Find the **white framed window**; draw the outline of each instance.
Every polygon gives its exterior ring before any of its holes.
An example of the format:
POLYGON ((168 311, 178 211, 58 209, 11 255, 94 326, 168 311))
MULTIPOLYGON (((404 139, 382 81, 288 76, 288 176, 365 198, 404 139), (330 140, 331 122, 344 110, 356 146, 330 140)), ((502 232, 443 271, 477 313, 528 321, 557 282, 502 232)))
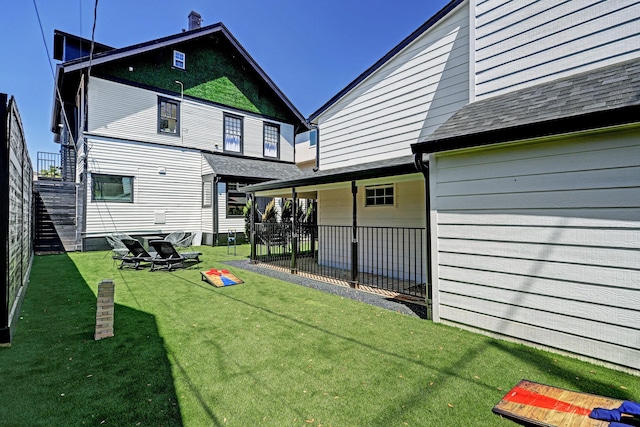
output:
POLYGON ((264 123, 263 135, 264 143, 264 157, 274 158, 278 159, 280 154, 279 149, 280 133, 280 129, 279 125, 268 123, 264 123))
POLYGON ((92 201, 118 202, 121 203, 133 203, 133 184, 134 178, 130 176, 108 175, 91 173, 92 195, 92 201))
POLYGON ((395 206, 395 193, 393 184, 380 184, 382 185, 365 186, 365 206, 369 207, 374 206, 395 206))
POLYGON ((179 124, 180 106, 179 102, 164 98, 158 97, 158 133, 164 133, 168 134, 179 135, 179 124))
POLYGON ((186 58, 184 53, 176 50, 174 50, 173 53, 173 67, 184 70, 186 69, 186 58))
POLYGON ((213 175, 206 175, 202 177, 202 207, 204 208, 212 206, 213 202, 213 175))
POLYGON ((235 116, 224 114, 224 152, 238 153, 242 154, 243 146, 243 122, 242 117, 235 116))

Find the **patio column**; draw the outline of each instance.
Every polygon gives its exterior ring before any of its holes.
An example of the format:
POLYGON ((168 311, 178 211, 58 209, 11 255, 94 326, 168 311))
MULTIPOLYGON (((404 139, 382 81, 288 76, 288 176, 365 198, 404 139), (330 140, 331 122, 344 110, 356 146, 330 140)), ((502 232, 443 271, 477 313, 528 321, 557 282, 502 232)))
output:
POLYGON ((291 246, 291 273, 296 275, 297 271, 297 260, 298 240, 297 217, 297 193, 295 187, 292 190, 292 205, 291 212, 292 210, 291 225, 291 246))
POLYGON ((256 237, 255 228, 255 193, 249 193, 250 207, 251 205, 250 212, 250 237, 249 235, 250 243, 250 259, 254 264, 256 261, 256 240, 255 235, 256 237))
POLYGON ((357 236, 358 232, 357 227, 357 193, 358 189, 355 181, 351 181, 352 197, 352 224, 351 265, 351 287, 356 287, 358 282, 358 240, 357 236))

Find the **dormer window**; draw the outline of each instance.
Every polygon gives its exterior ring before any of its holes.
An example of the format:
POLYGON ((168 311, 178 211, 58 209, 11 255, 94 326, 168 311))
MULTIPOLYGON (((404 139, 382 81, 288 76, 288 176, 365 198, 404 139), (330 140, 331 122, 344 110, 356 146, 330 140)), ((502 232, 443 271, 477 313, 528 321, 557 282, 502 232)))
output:
POLYGON ((173 53, 173 67, 184 70, 186 69, 186 61, 185 54, 181 52, 174 50, 173 53))

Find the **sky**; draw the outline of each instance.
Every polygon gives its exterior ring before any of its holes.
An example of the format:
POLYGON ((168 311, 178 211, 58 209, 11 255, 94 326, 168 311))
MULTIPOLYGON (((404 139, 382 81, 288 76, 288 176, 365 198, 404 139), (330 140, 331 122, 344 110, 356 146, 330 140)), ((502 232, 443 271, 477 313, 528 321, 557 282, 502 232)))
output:
POLYGON ((25 131, 29 152, 35 167, 37 152, 59 152, 59 145, 54 143, 50 127, 53 98, 53 75, 57 62, 52 58, 54 29, 91 39, 95 5, 97 1, 95 42, 119 48, 175 34, 188 27, 187 16, 192 9, 202 16, 204 26, 222 22, 274 82, 305 117, 314 112, 448 3, 448 0, 325 0, 321 2, 304 0, 193 0, 187 1, 165 0, 0 0, 0 92, 15 96, 25 131), (36 6, 42 23, 43 38, 36 12, 36 6))

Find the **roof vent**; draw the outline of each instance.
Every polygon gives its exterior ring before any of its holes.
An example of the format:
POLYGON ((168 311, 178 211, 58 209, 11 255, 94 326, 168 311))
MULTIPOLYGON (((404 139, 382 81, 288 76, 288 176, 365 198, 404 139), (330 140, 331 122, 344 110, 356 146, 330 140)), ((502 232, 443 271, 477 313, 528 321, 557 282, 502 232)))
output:
POLYGON ((196 29, 200 29, 201 27, 202 18, 200 14, 192 10, 188 16, 188 27, 189 31, 196 29))

